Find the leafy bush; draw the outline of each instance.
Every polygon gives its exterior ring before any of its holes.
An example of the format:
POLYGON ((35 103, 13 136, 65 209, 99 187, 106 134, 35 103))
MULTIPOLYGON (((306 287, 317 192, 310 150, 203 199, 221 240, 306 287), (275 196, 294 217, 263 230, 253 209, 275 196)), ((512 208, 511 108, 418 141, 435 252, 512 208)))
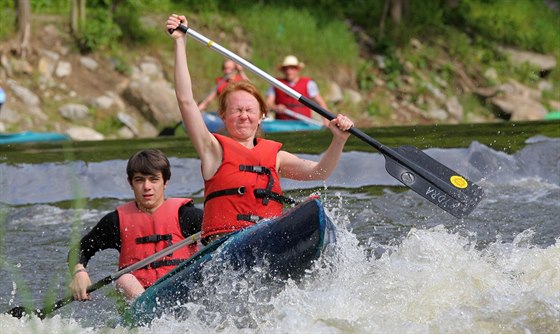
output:
POLYGON ((238 10, 238 15, 244 18, 242 22, 246 32, 251 33, 250 39, 256 51, 253 59, 255 63, 265 68, 275 69, 285 55, 294 54, 311 69, 318 75, 326 78, 335 64, 353 67, 357 65, 358 53, 358 48, 353 36, 346 26, 340 21, 322 21, 306 9, 258 6, 238 10))
POLYGON ((4 6, 4 3, 1 3, 7 1, 0 1, 0 16, 2 23, 0 26, 0 40, 6 39, 15 33, 15 10, 13 7, 13 2, 11 1, 4 6))
POLYGON ((558 14, 547 8, 542 0, 511 1, 507 0, 496 0, 492 1, 478 0, 465 0, 460 2, 460 6, 458 10, 464 23, 472 28, 478 33, 495 40, 540 52, 547 52, 558 51, 558 37, 560 33, 560 19, 558 14))
POLYGON ((119 27, 112 19, 107 10, 103 8, 91 8, 87 10, 87 24, 85 24, 80 36, 77 36, 77 44, 81 51, 86 52, 102 49, 109 49, 117 41, 118 37, 122 35, 121 29, 119 27))

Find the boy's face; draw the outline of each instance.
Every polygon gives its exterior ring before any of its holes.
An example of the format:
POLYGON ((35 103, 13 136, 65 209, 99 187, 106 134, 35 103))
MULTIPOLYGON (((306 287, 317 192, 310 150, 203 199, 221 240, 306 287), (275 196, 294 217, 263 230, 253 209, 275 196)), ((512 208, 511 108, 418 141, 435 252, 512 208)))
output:
POLYGON ((153 175, 148 175, 137 172, 135 172, 131 180, 131 185, 134 192, 136 202, 141 210, 152 213, 164 203, 164 191, 166 186, 161 171, 153 175))

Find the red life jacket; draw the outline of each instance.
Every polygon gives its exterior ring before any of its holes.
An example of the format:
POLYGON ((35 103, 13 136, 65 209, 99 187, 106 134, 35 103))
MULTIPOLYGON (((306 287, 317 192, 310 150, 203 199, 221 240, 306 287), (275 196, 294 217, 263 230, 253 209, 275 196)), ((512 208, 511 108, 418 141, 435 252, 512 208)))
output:
MULTIPOLYGON (((310 118, 312 114, 310 109, 302 104, 297 100, 287 94, 278 88, 274 87, 275 97, 275 103, 285 105, 288 109, 303 115, 310 118)), ((284 83, 293 89, 297 92, 308 98, 310 98, 308 90, 307 85, 311 78, 305 77, 300 77, 300 78, 293 87, 284 79, 277 79, 284 83)), ((296 119, 284 114, 277 114, 276 118, 280 120, 292 120, 296 119)))
MULTIPOLYGON (((119 219, 121 246, 119 261, 119 270, 135 263, 167 247, 184 239, 179 223, 178 213, 181 206, 192 201, 192 199, 182 198, 168 198, 154 213, 148 214, 138 209, 135 202, 129 202, 117 208, 119 219)), ((144 288, 151 286, 155 281, 173 269, 180 263, 194 254, 199 249, 195 243, 177 250, 173 253, 140 269, 132 272, 144 288)))
POLYGON ((223 152, 222 162, 215 175, 210 179, 205 181, 205 202, 202 229, 202 238, 221 233, 229 233, 250 226, 260 219, 281 215, 283 208, 282 202, 289 203, 294 201, 283 196, 278 175, 276 169, 276 157, 283 144, 273 141, 257 138, 257 144, 253 149, 249 149, 232 139, 218 134, 214 134, 222 146, 223 152))
POLYGON ((215 80, 216 84, 220 84, 219 85, 216 90, 217 94, 218 95, 222 94, 221 93, 226 87, 229 83, 237 82, 243 80, 243 78, 240 74, 236 74, 236 75, 226 80, 225 81, 223 77, 217 77, 215 80))

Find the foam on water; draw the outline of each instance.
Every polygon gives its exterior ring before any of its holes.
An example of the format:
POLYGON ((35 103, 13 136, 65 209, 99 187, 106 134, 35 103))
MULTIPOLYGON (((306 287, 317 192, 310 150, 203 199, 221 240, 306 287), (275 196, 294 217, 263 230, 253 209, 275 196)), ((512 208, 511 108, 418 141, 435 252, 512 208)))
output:
POLYGON ((203 333, 415 333, 435 332, 488 333, 502 332, 515 333, 560 333, 560 240, 545 248, 534 246, 532 241, 533 231, 527 230, 520 234, 510 243, 499 240, 479 250, 473 237, 450 232, 441 225, 428 229, 412 229, 400 244, 391 246, 382 245, 387 251, 379 258, 370 257, 365 247, 360 245, 354 234, 340 229, 336 249, 328 252, 301 282, 290 281, 280 287, 270 288, 270 284, 256 281, 259 272, 243 281, 232 272, 222 272, 223 277, 229 277, 230 281, 213 295, 214 303, 202 301, 183 306, 187 319, 164 318, 154 321, 150 326, 136 329, 103 326, 98 328, 82 327, 74 319, 57 316, 41 321, 35 318, 19 320, 0 314, 0 332, 5 333, 174 333, 182 332, 203 333))
MULTIPOLYGON (((132 329, 118 325, 118 315, 114 309, 114 300, 104 297, 102 291, 96 292, 96 301, 88 303, 73 303, 53 317, 43 320, 26 318, 19 320, 0 313, 0 333, 316 333, 560 333, 560 236, 557 223, 560 205, 560 140, 534 137, 522 151, 510 156, 474 142, 468 149, 447 150, 431 149, 426 152, 485 187, 486 196, 468 218, 458 221, 412 192, 395 192, 388 190, 380 197, 345 189, 324 191, 329 214, 338 227, 337 245, 325 254, 302 281, 274 282, 263 280, 258 267, 251 276, 241 277, 225 268, 208 283, 213 285, 212 296, 179 307, 185 317, 182 321, 169 316, 155 320, 150 326, 132 329)), ((2 260, 10 260, 21 272, 40 306, 52 275, 63 276, 70 228, 64 221, 81 220, 92 226, 106 211, 62 209, 47 204, 8 208, 2 232, 14 238, 4 237, 2 260)), ((13 293, 20 297, 22 284, 4 284, 7 270, 2 266, 0 302, 11 307, 19 304, 13 293)), ((107 272, 114 272, 114 255, 106 258, 101 253, 89 264, 97 270, 102 262, 107 272)), ((367 172, 375 174, 383 170, 382 159, 368 155, 377 167, 367 172)), ((348 179, 348 174, 339 174, 333 181, 348 179)), ((177 184, 186 183, 192 176, 186 176, 177 184)), ((357 161, 362 161, 362 154, 353 153, 357 161)), ((106 166, 88 165, 89 170, 106 166)), ((13 175, 21 172, 14 166, 13 175)), ((341 183, 347 189, 355 186, 341 183)), ((43 196, 51 196, 52 192, 46 191, 43 196)), ((352 173, 364 175, 363 170, 352 173)), ((382 183, 381 176, 375 182, 382 183)))

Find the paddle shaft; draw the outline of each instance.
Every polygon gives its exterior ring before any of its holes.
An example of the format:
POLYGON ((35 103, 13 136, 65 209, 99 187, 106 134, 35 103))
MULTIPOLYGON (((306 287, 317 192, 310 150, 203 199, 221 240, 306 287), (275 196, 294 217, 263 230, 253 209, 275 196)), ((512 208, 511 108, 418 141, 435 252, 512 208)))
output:
MULTIPOLYGON (((442 209, 458 218, 462 218, 470 213, 477 205, 483 196, 483 189, 432 158, 416 148, 411 146, 402 146, 393 149, 382 144, 353 126, 349 132, 376 149, 384 155, 386 162, 385 166, 388 173, 400 182, 442 209)), ((306 106, 312 109, 328 120, 333 120, 335 116, 310 99, 304 96, 244 59, 195 31, 181 24, 176 28, 215 51, 243 66, 306 106)))
MULTIPOLYGON (((167 255, 172 253, 181 248, 197 242, 201 236, 201 231, 184 239, 179 242, 168 247, 146 258, 101 279, 87 288, 87 293, 93 292, 104 286, 109 284, 125 274, 130 273, 144 267, 157 260, 167 255)), ((70 295, 62 299, 57 301, 53 304, 42 309, 30 310, 20 306, 12 308, 8 313, 15 317, 20 318, 26 313, 32 312, 41 319, 43 319, 50 313, 66 305, 74 300, 74 297, 70 295)))
MULTIPOLYGON (((253 72, 272 85, 276 87, 306 106, 312 109, 328 120, 333 120, 336 116, 320 106, 312 100, 304 96, 282 82, 265 72, 248 61, 204 36, 190 28, 181 24, 177 29, 187 34, 213 50, 235 61, 253 72)), ((458 193, 453 186, 442 180, 432 173, 411 161, 401 154, 389 147, 372 138, 357 128, 353 127, 348 131, 363 141, 375 148, 381 153, 402 165, 406 166, 419 174, 430 176, 430 180, 436 184, 433 184, 447 193, 454 194, 458 193)))

